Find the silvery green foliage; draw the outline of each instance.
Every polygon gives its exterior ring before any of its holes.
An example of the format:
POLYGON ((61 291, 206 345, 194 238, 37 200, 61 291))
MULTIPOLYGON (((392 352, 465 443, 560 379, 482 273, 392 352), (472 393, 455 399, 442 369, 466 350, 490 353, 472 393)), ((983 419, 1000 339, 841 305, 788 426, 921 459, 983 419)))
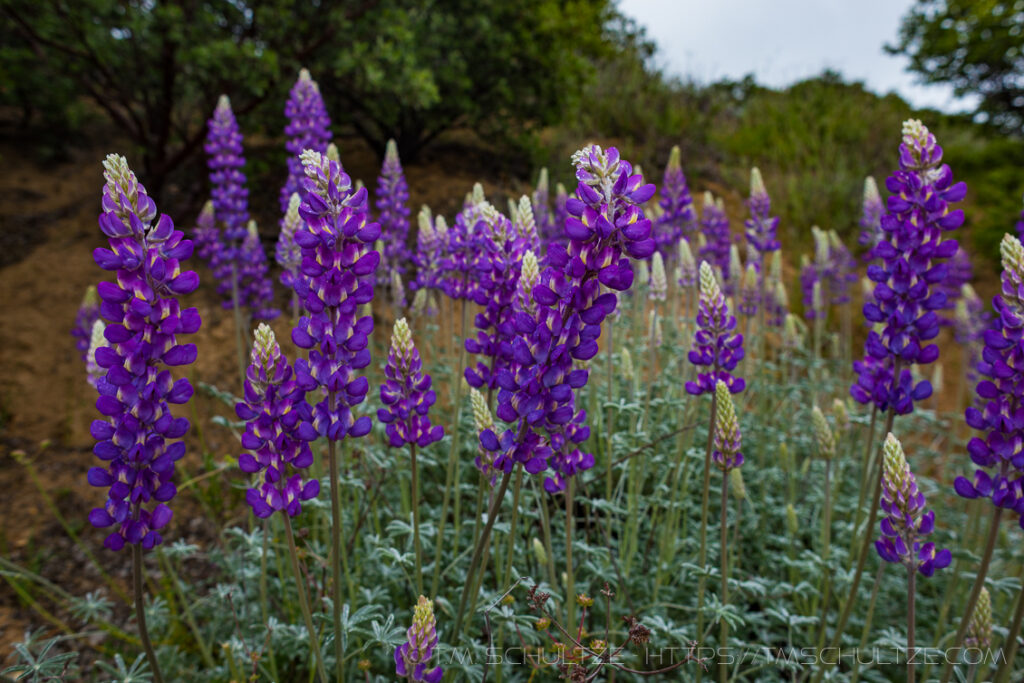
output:
POLYGON ((37 639, 42 634, 42 630, 34 632, 27 632, 23 641, 14 645, 15 664, 0 671, 0 675, 13 677, 20 681, 40 682, 66 680, 80 672, 75 660, 79 657, 76 652, 65 652, 60 643, 66 638, 58 637, 41 641, 37 639))

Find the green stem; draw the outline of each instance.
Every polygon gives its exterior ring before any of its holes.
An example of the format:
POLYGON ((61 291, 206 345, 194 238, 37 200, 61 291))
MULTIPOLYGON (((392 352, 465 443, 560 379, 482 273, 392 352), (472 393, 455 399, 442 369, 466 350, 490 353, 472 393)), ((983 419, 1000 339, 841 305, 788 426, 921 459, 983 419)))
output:
MULTIPOLYGON (((157 554, 158 560, 163 568, 166 576, 171 582, 174 592, 182 606, 186 623, 192 633, 204 663, 211 670, 216 666, 206 641, 198 627, 181 585, 181 582, 171 563, 163 552, 157 546, 157 554)), ((268 623, 265 616, 263 622, 268 623)))
MULTIPOLYGON (((717 407, 714 395, 712 395, 707 444, 705 455, 701 516, 700 547, 697 565, 701 567, 701 574, 698 584, 697 611, 697 633, 700 638, 704 632, 704 622, 703 609, 706 584, 707 535, 711 457, 715 427, 717 407)), ((702 667, 697 667, 696 676, 697 683, 702 680, 702 667)))
MULTIPOLYGON (((873 530, 877 517, 882 484, 881 467, 878 474, 875 478, 875 484, 867 526, 864 531, 862 544, 859 553, 856 568, 851 585, 848 590, 848 595, 829 646, 836 649, 842 636, 856 600, 857 594, 865 563, 872 544, 873 530)), ((884 434, 891 432, 895 415, 895 407, 891 405, 887 413, 884 434)), ((901 370, 901 362, 895 361, 893 371, 894 381, 898 381, 901 370)), ((820 683, 827 666, 821 666, 815 674, 814 683, 820 683)))
POLYGON ((507 590, 510 586, 512 562, 515 547, 522 481, 522 472, 518 471, 515 475, 515 483, 513 489, 513 506, 507 545, 506 561, 501 590, 507 590))
POLYGON ((410 448, 411 470, 413 528, 415 563, 415 577, 417 594, 422 596, 423 592, 422 561, 422 550, 420 536, 419 491, 419 485, 416 452, 416 443, 411 443, 410 448))
POLYGON ((143 573, 142 550, 141 545, 137 543, 131 543, 133 567, 133 590, 134 602, 140 638, 148 661, 153 674, 154 683, 164 683, 157 659, 151 643, 146 622, 143 587, 143 573))
POLYGON ((474 579, 483 554, 483 549, 489 542, 490 534, 496 520, 498 510, 509 485, 512 474, 511 470, 504 473, 497 491, 488 508, 488 517, 477 543, 471 561, 470 568, 467 574, 456 617, 453 633, 456 639, 461 632, 466 607, 472 587, 475 583, 474 579))
POLYGON ((246 339, 248 335, 247 325, 244 321, 244 315, 241 306, 238 284, 238 272, 237 264, 232 264, 232 308, 236 334, 236 346, 240 383, 243 393, 246 374, 246 352, 247 348, 246 339))
MULTIPOLYGON (((298 557, 294 536, 289 515, 283 515, 287 541, 301 609, 310 641, 310 650, 313 657, 318 675, 323 683, 327 683, 328 679, 325 669, 320 648, 319 637, 313 624, 311 612, 298 557)), ((337 673, 339 681, 343 680, 342 660, 339 656, 337 664, 337 673)), ((334 638, 340 642, 340 626, 334 638)), ((336 651, 340 652, 340 644, 336 651)), ((339 602, 336 595, 335 603, 339 602)))
MULTIPOLYGON (((341 616, 343 600, 342 581, 342 563, 346 563, 345 572, 347 577, 347 561, 341 547, 343 540, 343 527, 341 507, 340 480, 340 469, 334 440, 328 438, 328 453, 331 493, 331 511, 332 515, 331 538, 331 556, 333 599, 333 608, 334 646, 336 662, 336 675, 338 681, 344 681, 343 664, 343 640, 341 636, 341 616)), ((290 522, 286 517, 286 526, 289 536, 289 542, 293 544, 291 537, 290 522)), ((354 593, 354 588, 350 586, 350 593, 354 593)))
POLYGON ((1017 602, 1012 622, 1004 646, 1009 648, 1008 652, 1005 657, 995 678, 997 683, 1008 683, 1010 675, 1016 661, 1016 656, 1018 648, 1018 637, 1021 631, 1022 621, 1024 621, 1024 583, 1018 596, 1017 602))
MULTIPOLYGON (((720 552, 721 594, 720 599, 723 609, 728 606, 728 547, 727 538, 728 534, 727 519, 728 481, 727 471, 722 471, 720 525, 720 552)), ((727 654, 728 630, 728 621, 723 617, 720 621, 720 641, 719 646, 723 652, 727 654)), ((728 667, 723 661, 719 668, 720 683, 727 683, 728 677, 728 667)))
POLYGON ((574 581, 573 548, 572 549, 574 530, 573 497, 575 478, 569 477, 565 492, 566 534, 566 600, 567 618, 566 625, 571 631, 575 626, 575 604, 574 581))
MULTIPOLYGON (((951 646, 954 650, 958 650, 962 645, 979 596, 984 583, 997 539, 999 530, 998 526, 1002 516, 1003 508, 996 507, 990 523, 986 544, 980 565, 959 626, 951 646)), ((948 658, 944 668, 941 683, 949 683, 955 662, 948 658)))
POLYGON ((915 634, 916 580, 917 568, 916 562, 908 567, 908 593, 907 626, 908 633, 907 638, 907 679, 908 683, 914 683, 916 673, 915 669, 916 665, 913 660, 916 649, 915 634))
POLYGON ((861 484, 860 485, 854 526, 851 538, 850 554, 853 554, 857 538, 857 532, 861 524, 863 506, 872 466, 873 444, 878 412, 877 404, 872 403, 872 408, 869 428, 862 460, 861 484))
MULTIPOLYGON (((870 632, 876 605, 879 589, 884 571, 884 564, 878 568, 873 585, 864 627, 858 649, 862 650, 866 647, 870 632)), ((852 683, 857 683, 859 676, 860 659, 855 657, 854 666, 852 676, 852 683)))

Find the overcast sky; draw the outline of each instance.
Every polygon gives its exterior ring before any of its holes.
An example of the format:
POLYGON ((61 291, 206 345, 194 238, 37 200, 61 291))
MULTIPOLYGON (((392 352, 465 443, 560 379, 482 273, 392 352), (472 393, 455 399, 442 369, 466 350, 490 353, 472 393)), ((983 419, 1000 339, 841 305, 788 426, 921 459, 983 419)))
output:
POLYGON ((883 94, 894 91, 913 104, 955 112, 972 108, 968 100, 955 100, 949 87, 915 85, 914 76, 904 71, 907 59, 886 54, 882 45, 896 40, 900 20, 914 0, 619 0, 620 9, 643 25, 660 48, 655 61, 669 73, 705 83, 724 78, 738 79, 751 72, 759 83, 777 88, 820 73, 827 67, 840 72, 848 80, 862 80, 870 90, 883 94))

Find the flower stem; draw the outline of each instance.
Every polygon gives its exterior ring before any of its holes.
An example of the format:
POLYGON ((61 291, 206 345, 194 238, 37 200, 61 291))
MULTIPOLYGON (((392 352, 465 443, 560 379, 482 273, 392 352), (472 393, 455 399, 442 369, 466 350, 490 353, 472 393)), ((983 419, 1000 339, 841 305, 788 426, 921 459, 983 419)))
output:
POLYGON ((232 308, 236 333, 236 346, 240 379, 240 384, 244 393, 246 358, 246 346, 245 339, 248 335, 248 329, 242 329, 248 327, 245 323, 243 317, 238 286, 238 269, 236 264, 232 264, 232 308))
MULTIPOLYGON (((958 629, 951 646, 955 650, 961 647, 975 607, 986 577, 988 568, 998 536, 999 527, 998 526, 1001 519, 1003 508, 995 506, 995 512, 992 516, 986 543, 981 562, 958 629)), ((949 683, 955 662, 948 658, 944 668, 941 683, 949 683)))
MULTIPOLYGON (((343 647, 341 635, 341 615, 343 599, 342 583, 342 562, 346 563, 345 575, 348 576, 346 556, 340 551, 343 540, 340 489, 340 469, 334 440, 328 438, 328 453, 331 490, 332 523, 331 532, 331 555, 333 598, 333 623, 335 634, 334 643, 337 679, 341 682, 344 678, 343 669, 343 647)), ((291 540, 290 522, 287 522, 289 536, 291 540)), ((350 592, 354 594, 354 588, 350 586, 350 592)))
MULTIPOLYGON (((707 556, 707 535, 711 458, 717 409, 715 398, 711 395, 711 408, 705 457, 701 517, 700 544, 698 563, 702 571, 698 584, 697 611, 697 634, 700 638, 704 632, 704 619, 703 614, 704 596, 706 585, 706 576, 704 572, 707 556)), ((698 667, 696 673, 697 683, 702 680, 702 667, 698 667)))
MULTIPOLYGON (((283 516, 286 534, 300 605, 310 640, 310 650, 313 657, 318 674, 323 683, 327 683, 328 679, 324 666, 319 644, 319 637, 313 625, 310 607, 303 580, 299 562, 292 528, 289 516, 286 512, 283 516)), ((337 675, 339 681, 343 680, 342 665, 342 660, 339 655, 337 665, 337 675)), ((335 637, 336 642, 340 643, 340 627, 335 637)), ((336 650, 340 652, 340 645, 338 645, 336 650)))
POLYGON ((1018 646, 1018 638, 1024 618, 1024 586, 1022 586, 1018 598, 1012 622, 1004 645, 1009 648, 1005 656, 998 672, 994 679, 998 683, 1008 683, 1011 672, 1014 667, 1018 646))
MULTIPOLYGON (((727 471, 722 471, 720 525, 720 553, 721 594, 720 598, 723 608, 728 605, 728 547, 727 538, 728 534, 727 519, 728 487, 728 480, 727 471)), ((723 617, 720 621, 720 628, 719 647, 723 653, 727 652, 728 628, 728 621, 723 617)), ((723 662, 720 666, 719 671, 720 683, 727 683, 728 677, 728 666, 723 662)))
POLYGON ((415 563, 415 577, 417 594, 422 596, 423 592, 422 561, 422 550, 420 536, 419 501, 419 485, 416 454, 416 444, 412 443, 410 448, 412 487, 412 508, 415 563))
POLYGON ((511 479, 512 470, 504 472, 497 491, 488 508, 487 520, 475 547, 461 596, 453 633, 456 639, 461 632, 465 610, 471 590, 471 586, 475 585, 474 577, 480 564, 484 546, 488 544, 491 531, 496 520, 497 512, 506 492, 511 479))
MULTIPOLYGON (((882 468, 878 467, 879 471, 875 479, 875 484, 867 526, 864 531, 863 541, 859 552, 856 569, 850 586, 848 590, 848 595, 829 646, 831 648, 837 647, 842 636, 856 600, 857 594, 865 563, 872 544, 872 530, 876 522, 882 486, 882 468)), ((895 413, 895 407, 891 405, 887 412, 884 434, 888 434, 892 429, 895 413)), ((813 678, 814 683, 820 683, 827 667, 820 667, 813 678)), ((901 372, 900 361, 895 361, 893 371, 894 381, 898 381, 901 372)))
POLYGON ((569 477, 565 492, 566 532, 566 591, 567 627, 571 629, 574 625, 575 611, 574 574, 572 547, 574 528, 573 502, 574 478, 569 477))
POLYGON ((163 683, 158 662, 149 637, 146 621, 143 588, 143 572, 142 549, 139 543, 132 543, 133 572, 133 586, 134 602, 140 638, 148 661, 153 672, 153 679, 155 683, 163 683))
POLYGON ((908 683, 915 683, 915 664, 913 660, 916 648, 915 637, 915 629, 916 621, 915 617, 916 597, 916 577, 917 571, 916 562, 916 558, 911 558, 915 561, 908 568, 908 597, 907 620, 907 679, 908 683))

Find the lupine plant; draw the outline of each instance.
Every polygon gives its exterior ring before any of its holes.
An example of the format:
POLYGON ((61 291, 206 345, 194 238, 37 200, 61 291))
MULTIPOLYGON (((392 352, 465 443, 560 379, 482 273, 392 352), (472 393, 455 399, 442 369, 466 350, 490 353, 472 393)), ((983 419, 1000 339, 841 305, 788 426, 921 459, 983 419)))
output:
MULTIPOLYGON (((122 158, 108 158, 101 227, 111 242, 95 258, 113 277, 98 287, 100 321, 80 317, 67 356, 86 355, 80 390, 99 395, 94 453, 104 461, 87 476, 101 491, 89 519, 104 531, 81 531, 42 487, 42 500, 85 555, 105 537, 109 561, 93 563, 105 585, 81 599, 1 556, 0 578, 47 615, 57 636, 29 636, 4 676, 190 680, 579 680, 701 678, 713 665, 720 680, 903 680, 904 671, 859 657, 866 652, 929 655, 963 645, 993 653, 991 660, 951 657, 944 675, 1009 682, 1017 679, 1022 608, 1018 524, 1024 503, 1017 373, 1024 316, 1024 246, 1004 239, 1002 289, 991 318, 965 279, 969 246, 945 238, 964 218, 954 205, 963 197, 927 128, 908 121, 886 202, 869 190, 864 210, 870 278, 865 298, 865 353, 850 372, 844 314, 857 268, 836 232, 819 230, 804 286, 815 332, 787 304, 798 293, 797 266, 773 246, 789 217, 777 196, 773 217, 764 183, 784 185, 778 176, 752 177, 746 244, 733 241, 726 217, 745 210, 734 188, 718 188, 725 201, 706 195, 701 222, 695 222, 677 155, 671 155, 660 196, 615 149, 588 144, 573 157, 576 191, 548 197, 546 172, 529 197, 477 185, 453 214, 421 208, 409 251, 370 216, 366 190, 348 176, 326 135, 326 115, 299 111, 316 91, 301 75, 289 102, 288 169, 301 172, 270 220, 283 220, 273 264, 263 260, 258 231, 249 230, 238 122, 220 107, 211 128, 218 174, 213 201, 195 221, 196 249, 228 265, 244 311, 251 309, 247 286, 273 276, 290 290, 292 314, 248 330, 241 395, 210 384, 219 327, 191 347, 184 337, 199 329, 197 276, 183 267, 194 248, 155 207, 122 158), (925 367, 956 340, 977 388, 953 399, 925 367), (133 547, 132 591, 125 591, 111 563, 125 544, 133 547), (107 590, 134 601, 139 638, 105 595, 107 590), (936 318, 949 305, 949 273, 958 292, 956 327, 943 331, 936 318), (114 662, 77 667, 71 648, 114 662), (387 282, 394 305, 372 306, 378 284, 387 282), (211 545, 195 540, 224 520, 231 522, 211 545), (960 443, 963 407, 975 437, 960 443), (224 242, 228 223, 246 233, 224 242), (294 143, 312 130, 316 143, 294 143)), ((35 482, 38 451, 11 453, 35 482)), ((907 667, 908 679, 932 680, 927 664, 907 667)), ((382 224, 391 220, 393 191, 380 209, 382 224)), ((835 216, 836 228, 855 225, 859 216, 835 216)))

